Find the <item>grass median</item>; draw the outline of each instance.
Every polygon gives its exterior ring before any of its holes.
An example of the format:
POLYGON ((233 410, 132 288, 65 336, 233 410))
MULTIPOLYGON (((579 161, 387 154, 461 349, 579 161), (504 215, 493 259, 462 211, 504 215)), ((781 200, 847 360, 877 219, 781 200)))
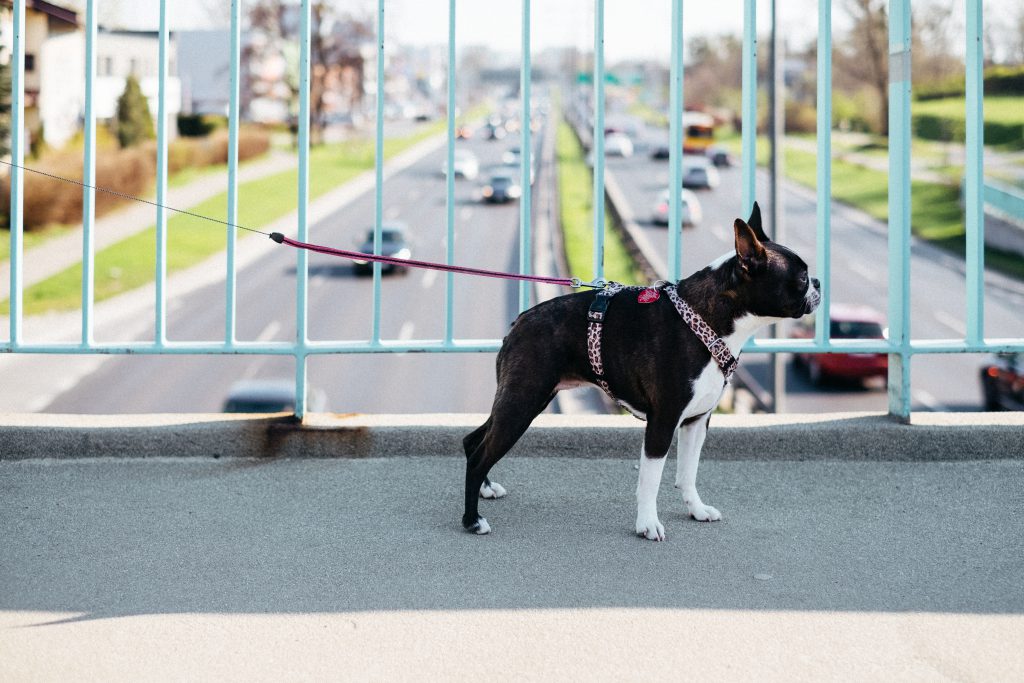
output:
MULTIPOLYGON (((154 225, 95 254, 94 300, 98 302, 154 281, 156 266, 156 229, 154 225)), ((359 139, 311 149, 309 161, 309 196, 311 201, 374 167, 375 143, 373 139, 359 139)), ((293 169, 238 185, 238 224, 254 228, 260 228, 293 211, 297 204, 298 170, 293 169)), ((226 248, 227 233, 224 227, 190 216, 168 212, 167 229, 167 274, 185 269, 226 248)), ((77 309, 81 304, 82 267, 80 263, 23 290, 23 304, 26 315, 77 309)), ((407 136, 384 140, 384 158, 389 158, 446 129, 446 122, 441 121, 407 136)), ((227 193, 223 192, 187 210, 218 219, 226 219, 227 193)), ((0 315, 9 314, 9 299, 0 302, 0 315)), ((240 232, 240 238, 250 233, 240 232)))
MULTIPOLYGON (((556 141, 556 153, 558 172, 558 193, 560 218, 567 261, 570 272, 573 276, 589 279, 594 276, 593 267, 594 226, 592 194, 593 190, 593 179, 591 171, 586 163, 584 150, 568 123, 563 120, 558 125, 556 141)), ((618 234, 613 228, 606 211, 604 231, 604 278, 628 284, 642 282, 642 276, 618 234)))

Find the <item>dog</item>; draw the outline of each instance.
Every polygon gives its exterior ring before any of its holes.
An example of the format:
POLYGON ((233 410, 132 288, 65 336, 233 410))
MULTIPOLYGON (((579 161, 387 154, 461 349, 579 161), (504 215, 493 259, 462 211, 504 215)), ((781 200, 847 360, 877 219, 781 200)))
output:
POLYGON ((814 311, 820 302, 820 281, 809 276, 807 264, 793 251, 770 241, 762 227, 760 209, 755 202, 749 221, 734 221, 735 249, 679 283, 661 283, 651 288, 608 288, 560 296, 527 309, 514 321, 496 358, 497 386, 490 415, 486 422, 462 440, 467 459, 463 528, 475 534, 489 534, 491 525, 478 512, 479 498, 503 498, 506 489, 487 478, 491 469, 511 448, 560 390, 587 384, 598 385, 646 423, 637 488, 636 534, 649 540, 664 541, 666 532, 657 514, 657 496, 668 449, 678 428, 682 447, 675 484, 680 490, 689 515, 700 521, 720 521, 720 511, 704 503, 695 488, 698 463, 711 416, 729 380, 742 346, 760 327, 787 318, 799 318, 814 311))

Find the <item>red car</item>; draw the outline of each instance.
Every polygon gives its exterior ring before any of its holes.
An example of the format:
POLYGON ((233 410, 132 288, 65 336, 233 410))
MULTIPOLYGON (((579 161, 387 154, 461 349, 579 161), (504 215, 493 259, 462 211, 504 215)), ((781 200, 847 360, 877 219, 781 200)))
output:
POLYGON ((998 354, 992 361, 981 369, 981 379, 984 399, 985 409, 989 411, 1002 410, 1024 410, 1024 353, 998 354))
MULTIPOLYGON (((887 355, 883 353, 821 353, 817 354, 796 354, 795 362, 805 368, 812 383, 818 386, 830 379, 865 380, 876 377, 886 378, 887 374, 887 355)), ((830 339, 885 339, 884 318, 877 310, 864 305, 833 304, 830 311, 830 339)), ((814 316, 807 316, 798 322, 793 336, 799 338, 813 338, 815 330, 814 316)))

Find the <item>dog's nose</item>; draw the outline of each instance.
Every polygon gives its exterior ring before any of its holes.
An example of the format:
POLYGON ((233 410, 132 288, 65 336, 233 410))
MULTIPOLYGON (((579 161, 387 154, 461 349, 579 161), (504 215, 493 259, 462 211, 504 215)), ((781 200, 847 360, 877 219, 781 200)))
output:
POLYGON ((816 290, 820 290, 820 283, 819 279, 815 278, 811 278, 811 282, 813 286, 816 290))

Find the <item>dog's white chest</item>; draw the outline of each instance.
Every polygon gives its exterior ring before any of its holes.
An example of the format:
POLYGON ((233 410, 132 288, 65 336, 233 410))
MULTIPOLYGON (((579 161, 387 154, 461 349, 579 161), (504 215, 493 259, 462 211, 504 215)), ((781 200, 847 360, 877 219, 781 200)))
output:
POLYGON ((714 362, 710 362, 704 368, 701 373, 692 384, 693 397, 684 409, 682 418, 687 418, 707 413, 716 407, 722 395, 725 385, 724 376, 720 368, 714 362))

